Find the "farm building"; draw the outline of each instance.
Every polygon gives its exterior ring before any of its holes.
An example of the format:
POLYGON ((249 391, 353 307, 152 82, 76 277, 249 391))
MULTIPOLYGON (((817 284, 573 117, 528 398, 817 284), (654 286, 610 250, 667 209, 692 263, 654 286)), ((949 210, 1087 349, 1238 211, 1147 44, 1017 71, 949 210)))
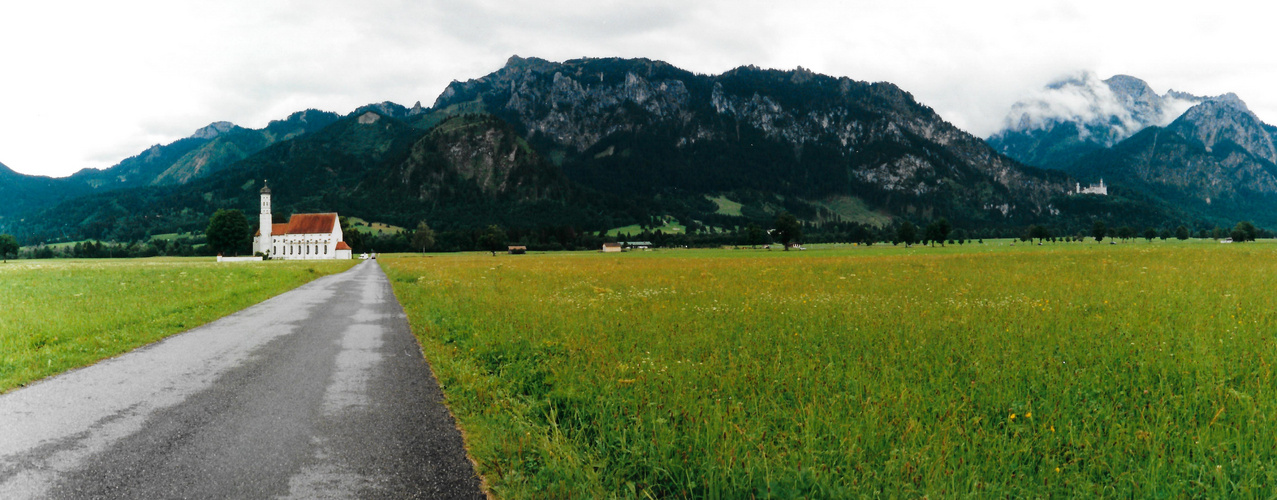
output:
POLYGON ((622 252, 622 246, 620 243, 612 242, 607 243, 603 243, 602 248, 602 252, 609 253, 618 252, 622 252))
POLYGON ((526 246, 518 245, 509 245, 508 248, 508 253, 514 255, 522 254, 526 254, 526 246))
POLYGON ((253 249, 274 259, 296 260, 301 259, 349 259, 353 256, 351 249, 344 241, 337 213, 292 214, 288 223, 276 224, 272 223, 270 208, 270 191, 268 185, 261 188, 261 212, 259 218, 259 229, 254 237, 253 249))

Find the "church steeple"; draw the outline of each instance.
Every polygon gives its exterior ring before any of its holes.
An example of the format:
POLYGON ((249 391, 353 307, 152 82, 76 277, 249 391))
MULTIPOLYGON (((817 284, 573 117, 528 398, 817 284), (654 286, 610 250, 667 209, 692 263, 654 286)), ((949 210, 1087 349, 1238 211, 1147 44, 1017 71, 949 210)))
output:
POLYGON ((257 246, 254 250, 261 253, 269 255, 273 248, 272 229, 272 219, 270 209, 270 199, 271 193, 269 188, 264 180, 264 185, 260 192, 261 202, 259 220, 259 233, 260 235, 257 246))

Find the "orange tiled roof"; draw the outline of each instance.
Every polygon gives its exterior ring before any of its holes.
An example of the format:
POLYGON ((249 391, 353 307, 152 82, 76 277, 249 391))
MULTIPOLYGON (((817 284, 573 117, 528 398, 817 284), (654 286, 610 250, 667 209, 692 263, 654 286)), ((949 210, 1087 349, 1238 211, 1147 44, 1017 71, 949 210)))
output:
MULTIPOLYGON (((330 234, 337 223, 337 213, 322 213, 320 214, 293 214, 288 223, 273 223, 271 227, 272 236, 287 234, 330 234)), ((253 233, 255 237, 261 235, 260 228, 253 233)))
MULTIPOLYGON (((280 234, 310 234, 331 233, 337 223, 337 213, 321 213, 319 214, 296 214, 292 215, 285 231, 281 231, 280 234)), ((273 226, 272 230, 274 233, 275 229, 273 226)))
POLYGON ((346 242, 342 241, 336 245, 335 249, 338 250, 351 250, 351 248, 346 242))

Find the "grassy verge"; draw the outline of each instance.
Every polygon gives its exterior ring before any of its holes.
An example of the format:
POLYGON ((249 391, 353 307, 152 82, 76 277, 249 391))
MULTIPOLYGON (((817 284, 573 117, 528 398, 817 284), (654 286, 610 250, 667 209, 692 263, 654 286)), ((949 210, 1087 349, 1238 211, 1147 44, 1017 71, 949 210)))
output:
POLYGON ((1152 244, 836 249, 796 252, 699 251, 499 257, 471 254, 382 260, 468 440, 468 445, 494 492, 505 498, 694 497, 712 498, 905 496, 1270 497, 1277 478, 1277 397, 1273 394, 1277 334, 1277 244, 1209 245, 1161 242, 1152 244))
POLYGON ((0 366, 0 391, 6 391, 54 374, 93 363, 225 316, 319 277, 348 269, 356 261, 308 261, 219 264, 208 259, 159 258, 130 260, 63 260, 13 261, 0 267, 0 366))

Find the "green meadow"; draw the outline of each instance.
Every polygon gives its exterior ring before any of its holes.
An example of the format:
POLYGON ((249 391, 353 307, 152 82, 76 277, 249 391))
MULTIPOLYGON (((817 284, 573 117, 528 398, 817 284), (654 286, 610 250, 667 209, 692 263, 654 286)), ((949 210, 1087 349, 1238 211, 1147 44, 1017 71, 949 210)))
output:
POLYGON ((1277 406, 1273 363, 1277 358, 1277 243, 1139 242, 1117 245, 1082 243, 1012 246, 1007 241, 942 248, 836 247, 799 252, 730 250, 505 255, 467 254, 381 259, 439 380, 481 472, 495 494, 501 498, 1030 497, 1272 497, 1277 480, 1277 406))
POLYGON ((12 261, 0 267, 0 359, 0 393, 45 377, 111 357, 219 318, 310 281, 317 277, 346 270, 356 261, 278 261, 255 263, 217 263, 208 258, 156 258, 119 260, 52 260, 12 261))

